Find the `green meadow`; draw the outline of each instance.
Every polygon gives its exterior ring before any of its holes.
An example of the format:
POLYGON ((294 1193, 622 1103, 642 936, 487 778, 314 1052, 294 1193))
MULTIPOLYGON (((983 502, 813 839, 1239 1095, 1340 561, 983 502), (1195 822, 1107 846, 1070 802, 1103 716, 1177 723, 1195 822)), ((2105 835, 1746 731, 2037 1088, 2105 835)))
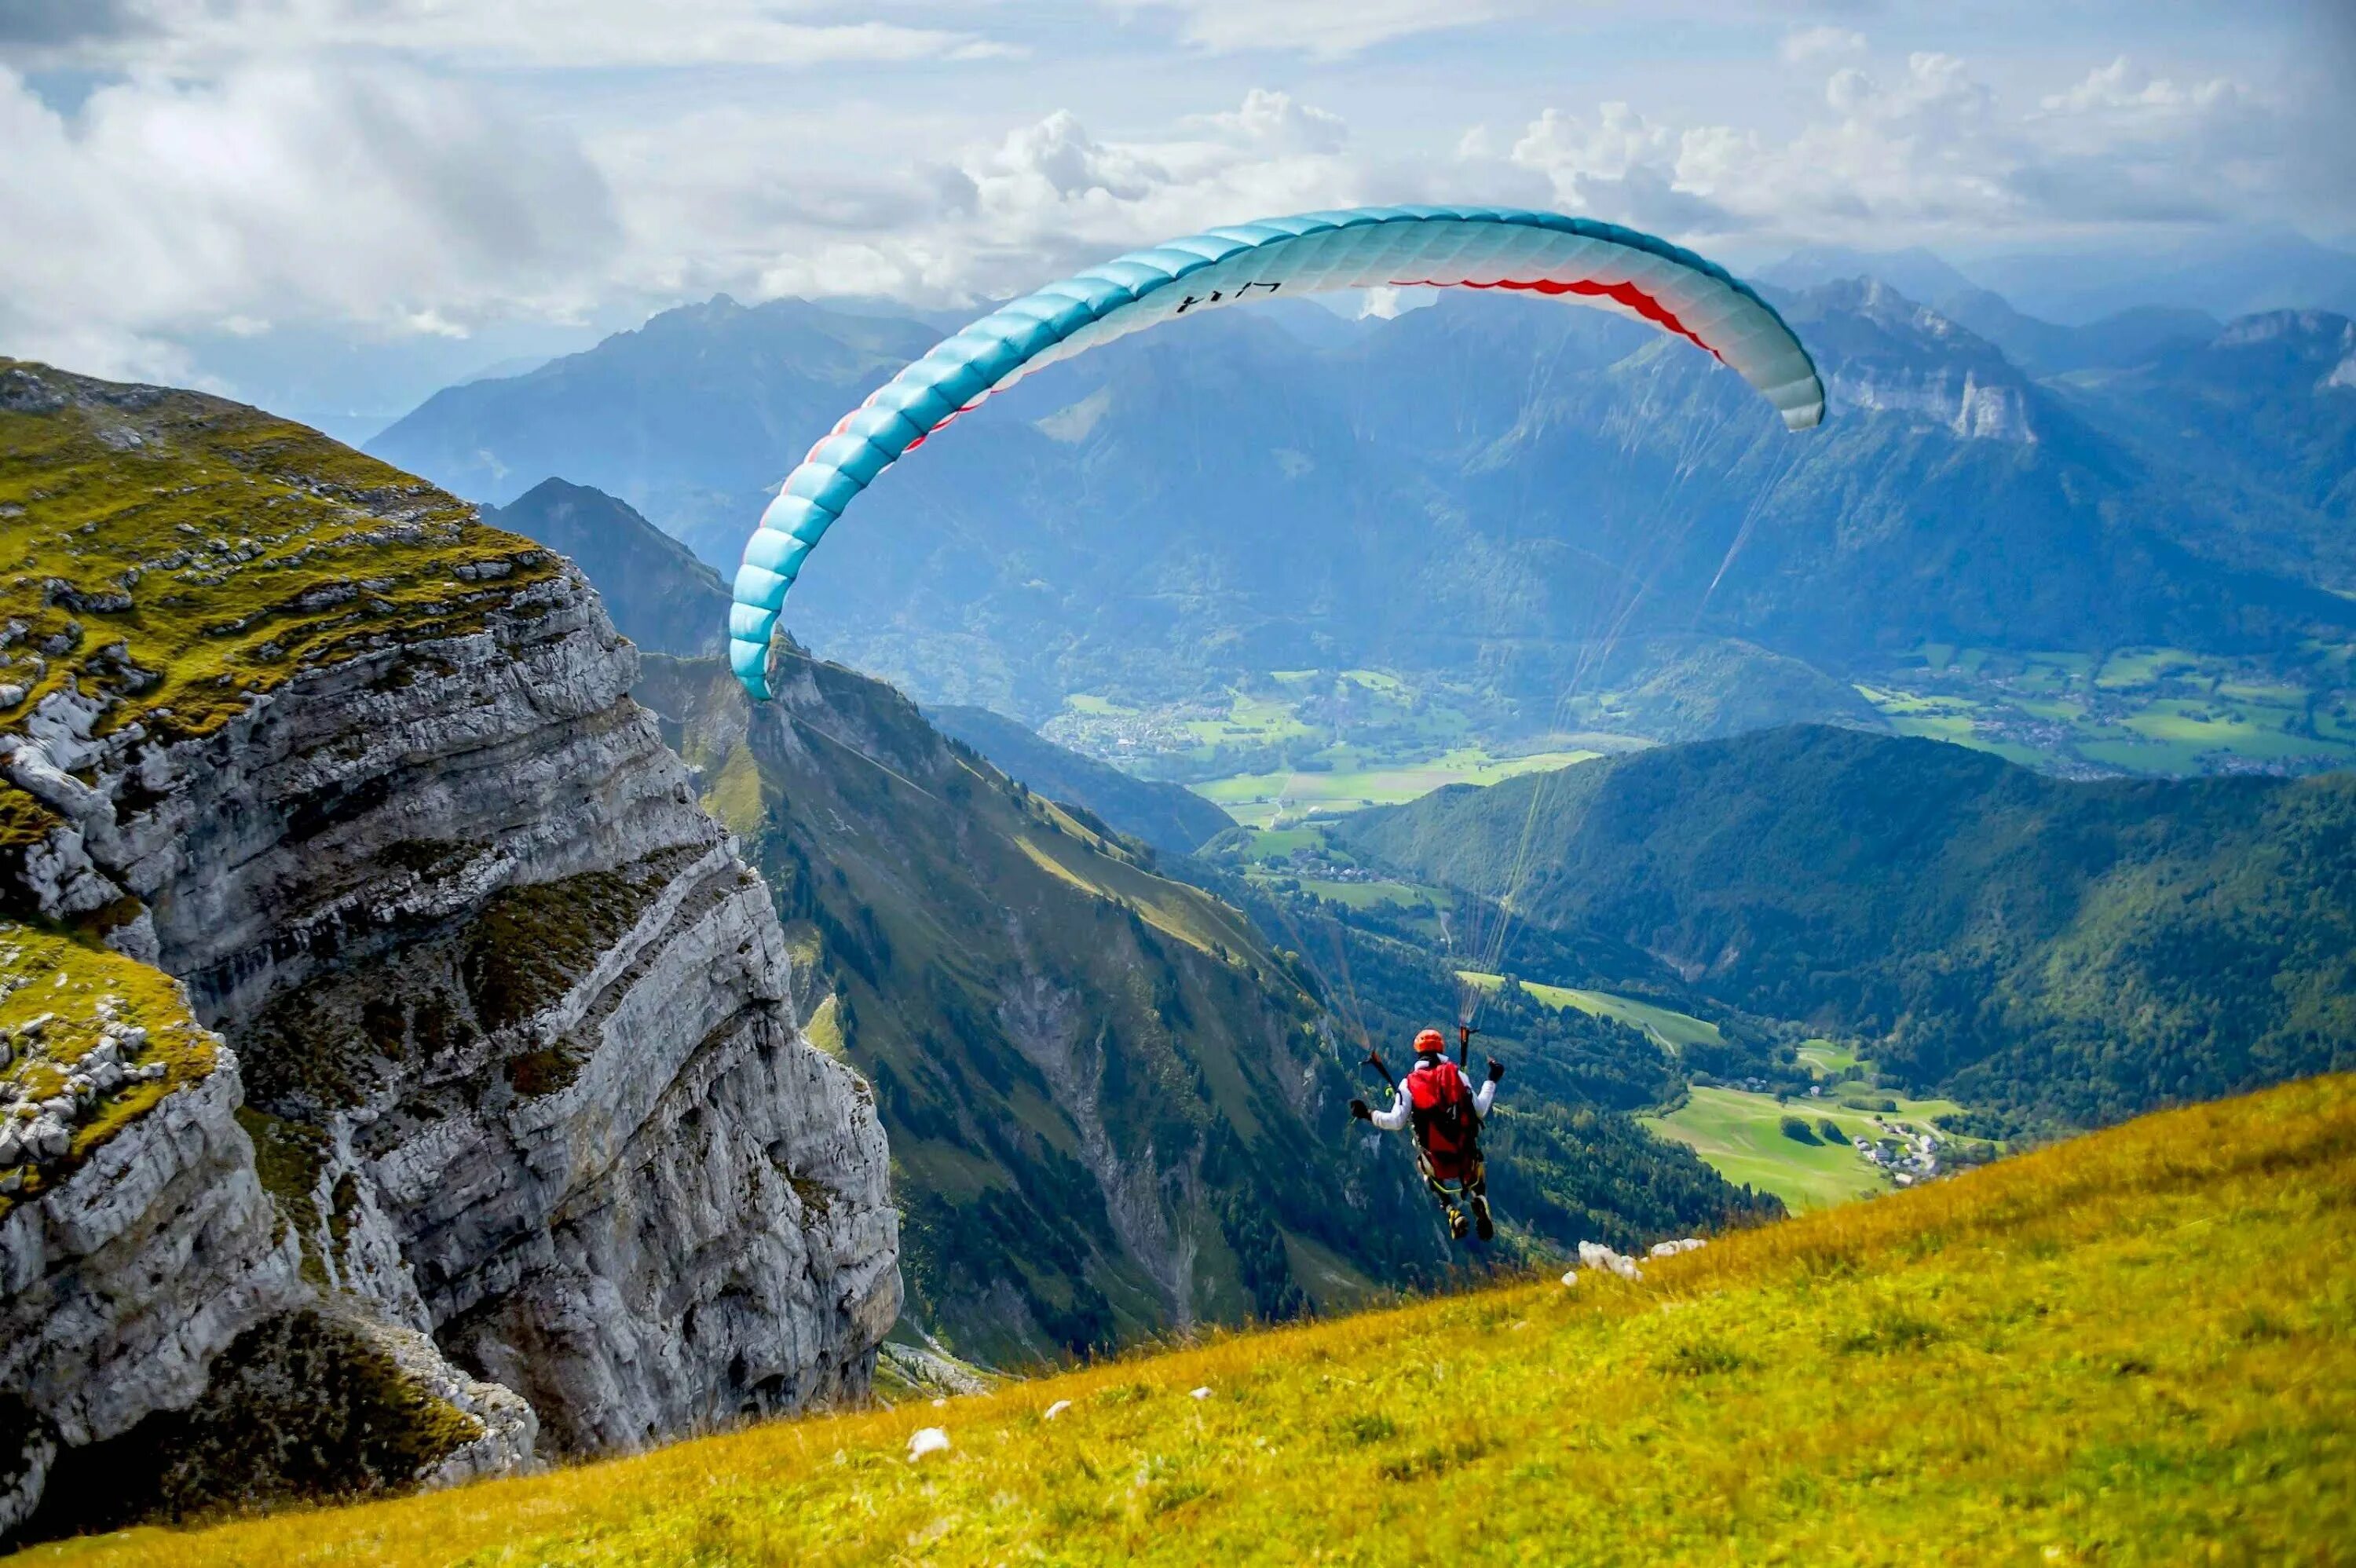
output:
MULTIPOLYGON (((1694 1043, 1717 1043, 1722 1039, 1718 1025, 1650 1003, 1605 992, 1523 981, 1522 988, 1534 999, 1547 1007, 1574 1009, 1594 1016, 1612 1019, 1645 1032, 1674 1052, 1694 1043)), ((1460 977, 1481 989, 1493 989, 1502 983, 1500 976, 1459 970, 1460 977)))
POLYGON ((2356 1081, 2336 1076, 2160 1115, 1927 1186, 1718 1237, 1700 1250, 1644 1264, 1639 1281, 1582 1270, 1568 1286, 1551 1275, 1274 1330, 1243 1331, 956 1398, 766 1423, 647 1453, 414 1497, 178 1531, 151 1528, 35 1549, 25 1560, 105 1568, 298 1568, 309 1564, 1098 1564, 2143 1563, 2343 1563, 2356 1522, 2356 1081))
POLYGON ((1804 1144, 1784 1136, 1780 1125, 1785 1115, 1800 1115, 1813 1126, 1820 1116, 1838 1123, 1845 1136, 1871 1136, 1875 1129, 1869 1115, 1810 1101, 1780 1104, 1771 1096, 1718 1087, 1695 1086, 1684 1104, 1666 1115, 1641 1117, 1641 1124, 1658 1136, 1687 1145, 1730 1181, 1775 1194, 1796 1214, 1894 1189, 1889 1178, 1861 1158, 1847 1142, 1804 1144))

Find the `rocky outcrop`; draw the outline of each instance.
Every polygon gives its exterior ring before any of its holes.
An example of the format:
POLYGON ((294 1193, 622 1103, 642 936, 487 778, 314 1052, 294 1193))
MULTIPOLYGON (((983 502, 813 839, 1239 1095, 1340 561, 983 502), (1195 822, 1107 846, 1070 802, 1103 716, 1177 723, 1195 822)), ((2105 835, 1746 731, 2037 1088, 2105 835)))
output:
MULTIPOLYGON (((333 492, 326 521, 238 539, 219 555, 175 549, 176 580, 264 605, 198 634, 257 637, 253 678, 200 725, 178 685, 148 707, 108 670, 38 668, 38 693, 0 729, 0 767, 20 793, 0 824, 8 902, 82 928, 183 982, 193 1014, 229 1042, 206 1087, 168 1096, 108 1147, 178 1149, 215 1208, 222 1277, 166 1268, 137 1292, 159 1320, 208 1327, 94 1421, 67 1406, 110 1398, 121 1335, 59 1357, 42 1384, 0 1351, 0 1395, 27 1390, 68 1450, 46 1468, 72 1471, 72 1449, 209 1398, 207 1368, 233 1339, 253 1388, 279 1386, 271 1358, 319 1337, 284 1329, 287 1310, 326 1314, 337 1341, 375 1337, 337 1364, 382 1363, 458 1441, 412 1446, 421 1469, 404 1479, 370 1459, 352 1475, 386 1484, 456 1478, 559 1452, 626 1446, 723 1421, 864 1392, 877 1344, 898 1313, 897 1242, 883 1134, 864 1083, 802 1038, 793 1002, 798 977, 767 894, 628 695, 637 659, 576 572, 408 485, 333 492), (273 1293, 223 1284, 267 1271, 273 1293)), ((89 1268, 56 1248, 13 1245, 5 1311, 63 1334, 59 1302, 91 1286, 89 1268)), ((102 1178, 126 1228, 162 1224, 171 1203, 140 1199, 118 1173, 102 1178)), ((118 664, 183 667, 96 627, 76 645, 124 648, 118 664)), ((61 613, 55 596, 26 610, 33 635, 61 613)), ((40 1202, 51 1208, 99 1168, 95 1162, 40 1202)), ((57 1226, 21 1203, 10 1224, 57 1226)), ((151 450, 186 427, 145 425, 151 450)))
POLYGON ((2030 445, 2040 439, 2031 383, 1995 347, 1932 310, 1917 305, 1877 281, 1858 280, 1821 290, 1827 302, 1847 308, 1820 332, 1832 394, 1840 408, 1906 413, 1942 426, 1958 438, 2030 445))
POLYGON ((0 1492, 0 1536, 22 1523, 38 1500, 56 1449, 116 1438, 155 1412, 186 1406, 203 1392, 212 1359, 250 1326, 301 1299, 297 1248, 256 1180, 251 1147, 230 1115, 241 1095, 237 1062, 224 1051, 210 1072, 129 1125, 60 1185, 9 1209, 0 1220, 0 1386, 28 1413, 18 1482, 0 1492))

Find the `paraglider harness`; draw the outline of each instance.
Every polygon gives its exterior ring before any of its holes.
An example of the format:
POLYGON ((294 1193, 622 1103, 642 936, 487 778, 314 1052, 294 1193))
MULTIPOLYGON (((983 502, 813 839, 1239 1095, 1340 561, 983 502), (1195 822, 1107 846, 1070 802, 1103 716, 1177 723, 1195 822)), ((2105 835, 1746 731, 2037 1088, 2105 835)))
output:
POLYGON ((1442 1050, 1430 1064, 1419 1063, 1402 1080, 1394 1077, 1378 1053, 1370 1047, 1365 1062, 1411 1101, 1410 1125, 1419 1173, 1445 1213, 1451 1236, 1461 1241, 1470 1228, 1461 1202, 1471 1209, 1484 1241, 1493 1233, 1486 1196, 1485 1168, 1479 1143, 1481 1123, 1471 1082, 1463 1070, 1469 1059, 1469 1040, 1477 1030, 1460 1023, 1458 1061, 1451 1062, 1442 1050))

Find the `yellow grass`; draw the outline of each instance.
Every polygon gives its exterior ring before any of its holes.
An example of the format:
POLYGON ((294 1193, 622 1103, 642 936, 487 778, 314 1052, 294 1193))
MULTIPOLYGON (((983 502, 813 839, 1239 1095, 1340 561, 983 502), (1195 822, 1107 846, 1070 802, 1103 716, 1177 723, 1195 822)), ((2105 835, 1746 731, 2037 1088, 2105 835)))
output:
POLYGON ((177 1534, 154 1530, 54 1550, 59 1560, 115 1564, 1093 1563, 1976 1563, 2344 1562, 2356 1537, 2356 1081, 2342 1076, 2168 1114, 1924 1189, 1744 1233, 1648 1269, 1642 1285, 1585 1275, 1574 1289, 1547 1279, 1145 1357, 950 1403, 770 1424, 641 1456, 431 1496, 177 1534), (912 1431, 943 1425, 955 1446, 911 1466, 903 1456, 912 1431))

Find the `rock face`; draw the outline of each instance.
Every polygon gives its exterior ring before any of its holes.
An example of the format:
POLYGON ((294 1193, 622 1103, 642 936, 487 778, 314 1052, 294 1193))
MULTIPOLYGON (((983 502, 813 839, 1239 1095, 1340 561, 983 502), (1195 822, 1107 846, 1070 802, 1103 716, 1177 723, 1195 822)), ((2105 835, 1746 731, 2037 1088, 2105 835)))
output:
MULTIPOLYGON (((286 1386, 274 1346, 337 1344, 336 1364, 375 1367, 462 1419, 406 1478, 371 1460, 334 1486, 457 1477, 560 1452, 630 1445, 749 1414, 862 1393, 900 1294, 884 1139, 865 1083, 800 1035, 793 965, 766 891, 633 700, 637 660, 580 576, 521 540, 463 520, 393 518, 434 560, 413 613, 391 578, 307 588, 291 606, 315 617, 369 608, 371 633, 250 682, 244 701, 198 732, 171 708, 129 714, 121 681, 56 679, 0 731, 0 765, 18 790, 8 901, 51 921, 77 922, 183 982, 195 1016, 229 1042, 205 1087, 166 1097, 62 1187, 6 1214, 7 1324, 29 1330, 0 1351, 0 1393, 27 1399, 67 1448, 123 1435, 147 1414, 189 1409, 218 1351, 238 1339, 241 1388, 286 1386), (88 1247, 60 1246, 65 1202, 84 1180, 100 1182, 125 1234, 177 1224, 175 1247, 211 1267, 154 1270, 152 1340, 79 1330, 66 1305, 95 1291, 88 1247), (329 1328, 290 1337, 265 1321, 308 1299, 329 1328), (140 1189, 104 1161, 151 1172, 140 1189), (36 1345, 64 1344, 35 1376, 36 1345)), ((192 1456, 225 1446, 204 1435, 244 1408, 217 1391, 148 1455, 186 1495, 192 1456)), ((71 1467, 29 1441, 0 1490, 71 1467)), ((382 541, 363 528, 314 536, 281 561, 382 541)), ((284 533, 240 540, 231 557, 288 548, 284 533)), ((208 555, 201 587, 230 574, 208 555)))
POLYGON ((30 1515, 58 1445, 79 1445, 116 1438, 154 1412, 186 1405, 203 1392, 211 1360, 248 1326, 300 1300, 299 1252, 256 1179, 252 1148, 231 1115, 241 1095, 237 1063, 224 1053, 212 1072, 194 1087, 168 1096, 54 1189, 0 1216, 0 1384, 28 1413, 26 1456, 18 1485, 0 1492, 0 1535, 30 1515))
POLYGON ((1906 412, 1944 427, 1958 439, 2033 445, 2042 438, 2033 416, 2029 380, 1997 348, 1934 312, 1916 305, 1878 282, 1860 280, 1825 290, 1826 299, 1847 308, 1837 330, 1826 333, 1836 357, 1833 390, 1842 407, 1906 412))

